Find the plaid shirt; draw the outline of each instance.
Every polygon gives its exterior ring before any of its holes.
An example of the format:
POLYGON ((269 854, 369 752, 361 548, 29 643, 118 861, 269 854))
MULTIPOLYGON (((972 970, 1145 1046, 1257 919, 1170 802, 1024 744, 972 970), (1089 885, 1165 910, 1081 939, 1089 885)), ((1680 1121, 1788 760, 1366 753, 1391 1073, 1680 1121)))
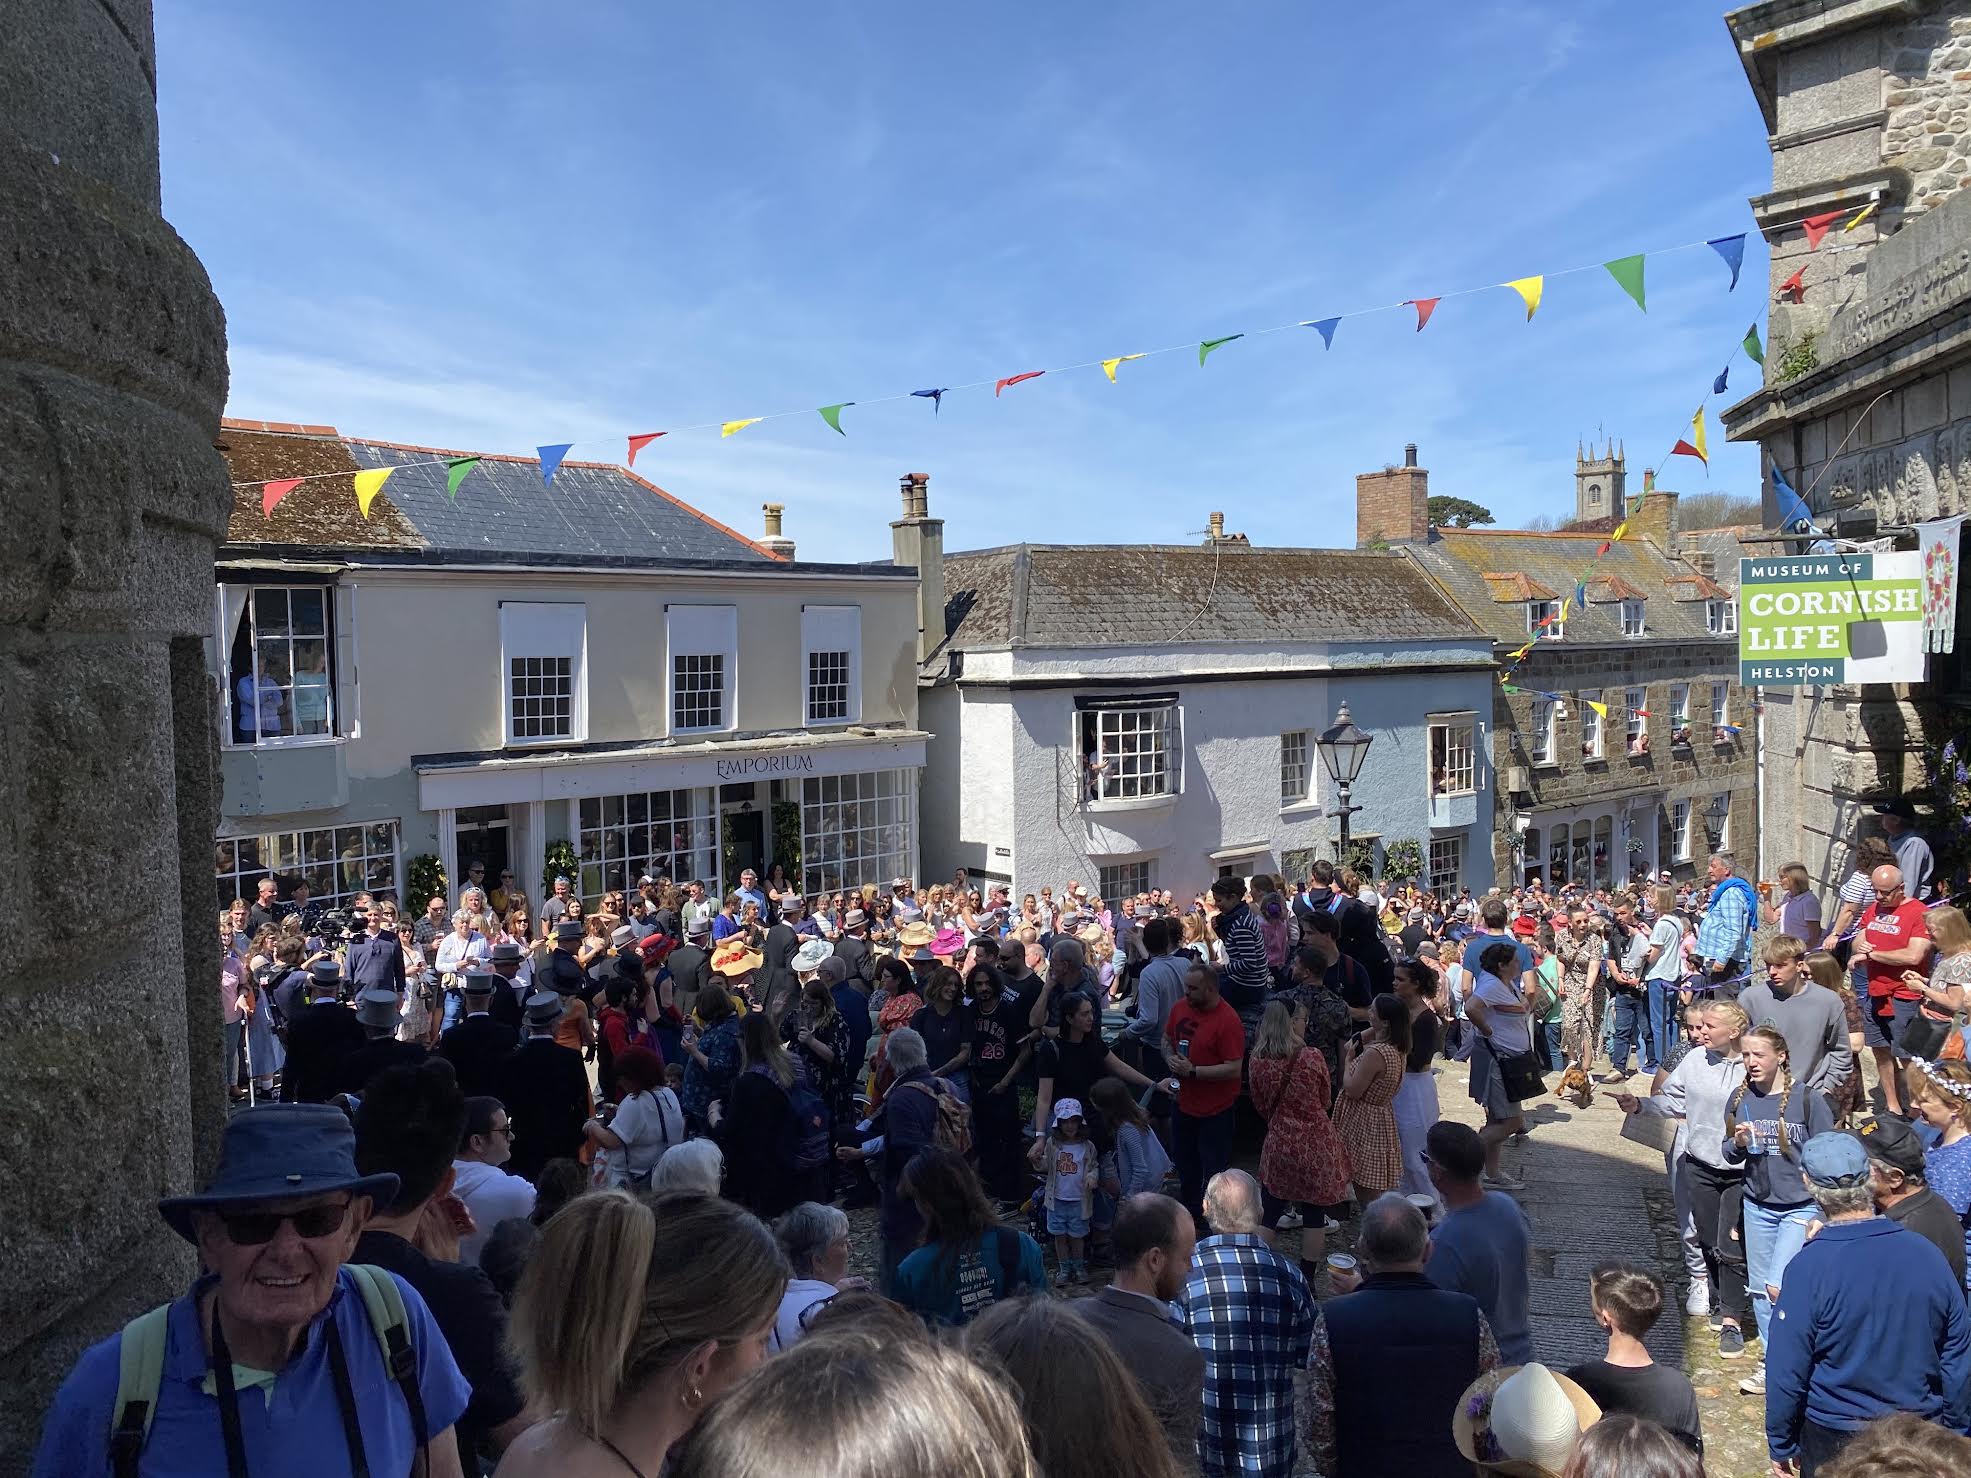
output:
POLYGON ((1314 1300, 1298 1267, 1252 1234, 1208 1236, 1197 1244, 1191 1275, 1179 1302, 1179 1325, 1205 1355, 1204 1406, 1197 1446, 1201 1472, 1208 1478, 1237 1474, 1290 1475, 1296 1458, 1294 1372, 1308 1360, 1316 1313, 1314 1300))

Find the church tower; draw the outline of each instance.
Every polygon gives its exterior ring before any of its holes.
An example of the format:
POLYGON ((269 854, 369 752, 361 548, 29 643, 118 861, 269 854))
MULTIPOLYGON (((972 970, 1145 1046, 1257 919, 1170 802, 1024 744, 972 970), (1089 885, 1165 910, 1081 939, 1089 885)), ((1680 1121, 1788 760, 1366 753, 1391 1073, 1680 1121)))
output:
POLYGON ((1611 518, 1620 521, 1624 511, 1625 483, 1625 460, 1622 444, 1610 440, 1597 455, 1588 455, 1577 441, 1576 500, 1575 520, 1581 522, 1611 518))

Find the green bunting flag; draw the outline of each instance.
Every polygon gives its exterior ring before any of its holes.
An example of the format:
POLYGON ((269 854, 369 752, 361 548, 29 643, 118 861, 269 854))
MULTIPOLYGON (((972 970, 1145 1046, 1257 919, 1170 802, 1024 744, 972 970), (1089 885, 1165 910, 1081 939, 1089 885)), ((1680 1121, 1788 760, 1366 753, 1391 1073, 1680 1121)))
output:
POLYGON ((1209 354, 1216 349, 1245 336, 1241 333, 1204 341, 1199 344, 1199 363, 1202 368, 1209 354))
POLYGON ((447 459, 445 464, 447 468, 447 495, 455 499, 458 489, 464 479, 480 460, 476 455, 447 459))
POLYGON ((1645 257, 1642 253, 1605 262, 1604 267, 1636 303, 1639 308, 1646 312, 1644 277, 1645 267, 1645 257))
POLYGON ((1743 349, 1752 361, 1762 366, 1765 362, 1765 357, 1758 333, 1756 323, 1747 328, 1749 329, 1742 343, 1743 349))
POLYGON ((824 421, 839 434, 846 435, 840 423, 841 412, 846 407, 854 404, 852 401, 818 408, 818 412, 824 421))

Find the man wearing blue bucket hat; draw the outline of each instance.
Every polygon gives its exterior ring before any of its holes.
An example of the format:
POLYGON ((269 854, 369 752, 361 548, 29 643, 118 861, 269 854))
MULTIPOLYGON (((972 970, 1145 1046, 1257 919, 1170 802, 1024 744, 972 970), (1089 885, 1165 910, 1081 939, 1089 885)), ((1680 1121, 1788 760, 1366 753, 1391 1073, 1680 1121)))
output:
POLYGON ((396 1195, 395 1174, 359 1175, 349 1119, 327 1105, 270 1105, 242 1111, 226 1126, 217 1173, 204 1192, 162 1200, 158 1209, 171 1228, 197 1246, 205 1272, 186 1295, 139 1318, 84 1353, 56 1396, 32 1470, 36 1478, 82 1473, 151 1478, 182 1474, 376 1475, 457 1478, 461 1471, 452 1429, 471 1393, 425 1304, 407 1284, 382 1270, 345 1265, 374 1205, 396 1195))

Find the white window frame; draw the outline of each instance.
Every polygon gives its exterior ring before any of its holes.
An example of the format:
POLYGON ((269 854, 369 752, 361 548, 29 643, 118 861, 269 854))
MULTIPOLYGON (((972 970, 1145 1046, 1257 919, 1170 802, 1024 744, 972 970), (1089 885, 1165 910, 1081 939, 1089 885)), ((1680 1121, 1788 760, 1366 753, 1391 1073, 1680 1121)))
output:
POLYGON ((1693 822, 1691 802, 1686 798, 1673 802, 1671 812, 1671 830, 1672 860, 1679 863, 1691 860, 1691 830, 1693 822))
POLYGON ((896 876, 916 876, 916 774, 910 769, 895 769, 801 778, 798 794, 801 820, 799 885, 807 896, 847 891, 870 883, 885 887, 896 876))
POLYGON ((860 606, 804 605, 802 609, 802 661, 803 721, 808 728, 817 728, 858 723, 861 718, 861 615, 860 606), (846 694, 842 712, 821 716, 816 713, 815 658, 839 656, 845 659, 846 694))
POLYGON ((1624 688, 1623 701, 1625 709, 1625 747, 1628 754, 1634 756, 1647 753, 1640 745, 1648 737, 1648 722, 1646 714, 1642 712, 1648 705, 1648 690, 1646 686, 1624 688))
POLYGON ((1589 761, 1605 759, 1606 726, 1602 716, 1589 705, 1590 700, 1601 701, 1601 689, 1580 690, 1577 696, 1582 737, 1581 752, 1583 759, 1589 761))
POLYGON ((720 858, 716 790, 709 787, 641 792, 570 798, 567 834, 574 839, 580 866, 574 880, 576 897, 596 900, 611 889, 631 893, 636 878, 646 871, 668 876, 681 887, 695 877, 716 891, 720 858), (681 829, 686 846, 675 846, 681 829), (659 837, 659 827, 670 829, 668 836, 659 837), (668 814, 653 819, 660 809, 668 814))
POLYGON ((290 880, 299 875, 310 881, 310 908, 332 909, 364 892, 399 900, 402 917, 412 916, 402 908, 402 838, 397 818, 272 833, 216 836, 215 878, 221 909, 238 897, 254 903, 259 878, 269 876, 290 880), (389 881, 380 887, 371 882, 371 864, 389 861, 389 881), (344 872, 351 843, 358 847, 353 857, 363 870, 361 879, 349 879, 344 872), (260 863, 250 867, 240 865, 240 847, 253 842, 260 863), (387 844, 379 844, 378 830, 387 831, 387 844), (357 834, 338 843, 338 833, 357 834), (309 856, 325 849, 327 856, 309 856))
POLYGON ((1113 908, 1119 909, 1128 905, 1138 894, 1156 889, 1155 857, 1145 856, 1097 864, 1098 896, 1113 908), (1130 886, 1140 879, 1141 886, 1130 886))
POLYGON ((671 734, 732 732, 738 727, 737 674, 738 646, 737 607, 729 604, 673 604, 666 606, 665 721, 671 734), (677 667, 681 658, 722 658, 719 723, 679 725, 677 667))
POLYGON ((1707 601, 1707 630, 1714 635, 1735 635, 1737 631, 1737 602, 1735 598, 1721 600, 1715 599, 1707 601))
POLYGON ((1429 838, 1426 857, 1427 890, 1441 898, 1454 895, 1463 882, 1464 850, 1465 836, 1461 833, 1440 836, 1434 835, 1429 838))
POLYGON ((1680 743, 1685 747, 1689 746, 1691 688, 1689 683, 1671 683, 1669 690, 1669 725, 1671 733, 1671 742, 1674 748, 1680 743), (1676 736, 1681 731, 1685 736, 1681 742, 1676 736))
POLYGON ((1731 820, 1730 793, 1726 792, 1712 797, 1713 802, 1720 799, 1726 802, 1715 842, 1709 843, 1709 850, 1718 852, 1729 851, 1731 844, 1730 830, 1731 820))
POLYGON ((1564 614, 1564 602, 1557 600, 1528 600, 1527 605, 1527 629, 1529 636, 1544 640, 1557 640, 1562 637, 1565 625, 1564 614), (1561 616, 1543 629, 1537 624, 1550 614, 1557 612, 1561 616))
POLYGON ((1426 777, 1427 793, 1433 797, 1476 794, 1479 771, 1477 748, 1477 715, 1473 713, 1434 714, 1427 717, 1426 777), (1437 789, 1440 749, 1443 757, 1444 789, 1437 789))
POLYGON ((1078 769, 1078 795, 1089 806, 1124 805, 1172 798, 1182 793, 1182 708, 1171 702, 1139 706, 1109 705, 1079 709, 1074 714, 1072 754, 1078 769), (1091 768, 1090 755, 1102 768, 1091 768))
POLYGON ((1557 741, 1559 704, 1551 699, 1536 697, 1533 704, 1531 736, 1528 747, 1530 763, 1537 766, 1557 765, 1557 741))
POLYGON ((1642 599, 1625 598, 1620 601, 1620 620, 1623 637, 1631 639, 1640 638, 1646 635, 1646 604, 1642 599))
POLYGON ((581 603, 500 601, 500 681, 503 745, 514 748, 551 747, 583 742, 587 739, 586 606, 581 603), (568 661, 570 693, 567 732, 524 736, 515 731, 515 661, 568 661))
MULTIPOLYGON (((1283 732, 1280 737, 1280 805, 1282 810, 1311 804, 1314 799, 1313 750, 1310 730, 1283 732)), ((1105 891, 1102 896, 1108 898, 1109 894, 1105 891)))
POLYGON ((1728 680, 1712 680, 1709 684, 1712 714, 1711 719, 1714 743, 1729 743, 1733 737, 1720 726, 1730 726, 1730 684, 1728 680))
POLYGON ((354 619, 340 587, 330 585, 228 582, 218 585, 215 600, 215 659, 212 666, 222 688, 222 747, 227 749, 313 746, 337 742, 352 713, 354 619), (289 681, 283 686, 281 723, 286 730, 294 724, 291 662, 298 641, 322 643, 325 666, 322 699, 326 707, 326 729, 320 733, 259 736, 243 740, 236 737, 241 673, 232 668, 233 643, 242 621, 246 622, 256 684, 262 677, 259 593, 282 592, 287 598, 291 619, 293 598, 297 593, 320 597, 325 630, 302 634, 268 632, 265 638, 270 648, 278 643, 286 648, 290 665, 289 681))

